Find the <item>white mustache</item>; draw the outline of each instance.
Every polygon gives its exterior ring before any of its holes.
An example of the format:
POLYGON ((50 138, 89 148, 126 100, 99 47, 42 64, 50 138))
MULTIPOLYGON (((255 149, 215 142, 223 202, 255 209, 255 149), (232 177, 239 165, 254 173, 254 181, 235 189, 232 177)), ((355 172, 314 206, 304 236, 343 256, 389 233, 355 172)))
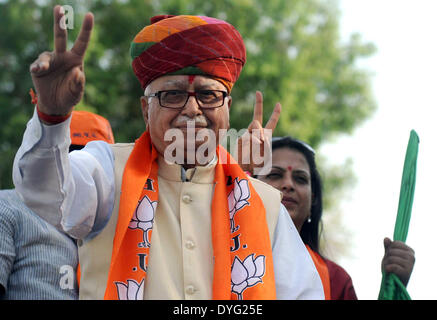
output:
POLYGON ((184 115, 180 115, 176 120, 174 125, 177 127, 204 127, 208 126, 208 122, 205 116, 203 115, 199 115, 194 118, 195 119, 186 116, 184 115))

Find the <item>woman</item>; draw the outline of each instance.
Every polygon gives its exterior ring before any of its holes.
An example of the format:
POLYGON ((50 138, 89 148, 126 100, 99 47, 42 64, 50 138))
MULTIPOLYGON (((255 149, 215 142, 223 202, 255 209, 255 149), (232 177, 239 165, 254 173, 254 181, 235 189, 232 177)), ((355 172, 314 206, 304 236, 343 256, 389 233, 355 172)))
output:
MULTIPOLYGON (((342 300, 357 299, 351 278, 345 270, 337 264, 322 256, 319 251, 319 243, 323 203, 322 199, 322 182, 315 163, 315 151, 305 143, 290 137, 272 138, 272 168, 269 174, 257 178, 271 185, 283 193, 283 198, 282 202, 288 211, 308 250, 320 275, 324 288, 326 300, 342 300)), ((412 271, 414 263, 414 251, 403 243, 385 238, 384 243, 386 252, 382 261, 382 266, 386 272, 394 272, 406 286, 412 271)))

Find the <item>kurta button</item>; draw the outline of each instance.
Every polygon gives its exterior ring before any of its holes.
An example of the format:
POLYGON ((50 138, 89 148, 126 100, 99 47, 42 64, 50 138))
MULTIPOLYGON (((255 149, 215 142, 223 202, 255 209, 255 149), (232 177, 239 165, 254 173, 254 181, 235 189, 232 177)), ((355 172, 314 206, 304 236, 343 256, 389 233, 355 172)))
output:
POLYGON ((191 295, 195 293, 195 289, 194 286, 190 285, 189 284, 186 288, 186 290, 185 290, 187 294, 191 295))
POLYGON ((182 201, 187 204, 191 202, 192 200, 190 196, 188 195, 183 195, 182 197, 182 201))
POLYGON ((193 249, 195 246, 194 242, 190 240, 186 241, 185 245, 187 249, 193 249))

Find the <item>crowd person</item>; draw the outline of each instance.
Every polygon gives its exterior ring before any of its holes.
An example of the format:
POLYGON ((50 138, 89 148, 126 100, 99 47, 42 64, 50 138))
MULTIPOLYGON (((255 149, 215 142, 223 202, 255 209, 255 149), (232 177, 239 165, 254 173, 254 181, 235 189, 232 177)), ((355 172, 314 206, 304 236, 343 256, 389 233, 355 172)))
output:
MULTIPOLYGON (((257 178, 281 191, 283 195, 282 202, 287 209, 318 270, 324 287, 325 299, 330 300, 356 300, 357 296, 350 276, 341 266, 321 255, 319 243, 321 230, 321 221, 323 208, 322 183, 315 161, 315 151, 306 143, 290 137, 273 137, 272 142, 272 167, 269 173, 257 176, 257 178)), ((392 272, 398 276, 406 287, 415 263, 414 251, 404 243, 399 241, 392 241, 388 238, 384 238, 385 253, 382 262, 382 268, 387 272, 392 272)))
MULTIPOLYGON (((79 296, 83 299, 324 299, 320 277, 300 237, 280 199, 280 191, 249 177, 218 143, 221 129, 229 129, 229 110, 232 100, 230 92, 246 61, 244 42, 238 31, 225 21, 203 16, 157 16, 135 36, 131 45, 132 67, 144 93, 140 99, 146 130, 134 143, 110 145, 104 142, 90 142, 84 149, 68 155, 66 144, 69 129, 66 120, 83 95, 85 83, 83 60, 93 26, 93 14, 85 14, 81 30, 71 50, 67 51, 67 32, 58 25, 63 15, 58 5, 54 9, 54 27, 55 51, 42 53, 30 68, 38 98, 37 111, 29 122, 14 163, 13 182, 28 206, 78 240, 81 274, 79 296), (191 133, 199 134, 205 129, 210 135, 200 141, 191 137, 191 133), (167 139, 166 133, 176 131, 182 134, 182 140, 167 139), (171 158, 173 151, 182 151, 182 157, 171 158), (200 150, 214 150, 205 154, 198 156, 200 150), (179 147, 169 153, 174 144, 179 147)), ((272 130, 276 125, 281 108, 278 104, 266 128, 272 130)))
MULTIPOLYGON (((19 195, 14 189, 0 191, 0 300, 74 300, 78 298, 78 286, 76 277, 78 261, 78 255, 76 241, 39 217, 23 203, 19 195)), ((71 119, 71 144, 68 151, 79 150, 85 146, 87 142, 100 139, 114 144, 112 131, 108 121, 99 115, 84 111, 73 111, 71 119)))

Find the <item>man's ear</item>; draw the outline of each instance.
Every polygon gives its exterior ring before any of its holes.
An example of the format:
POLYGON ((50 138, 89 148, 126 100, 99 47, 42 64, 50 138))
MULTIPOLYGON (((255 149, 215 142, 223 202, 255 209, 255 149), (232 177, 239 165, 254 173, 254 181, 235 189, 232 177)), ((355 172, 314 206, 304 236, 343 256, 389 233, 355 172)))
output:
POLYGON ((146 96, 142 96, 140 99, 141 103, 141 107, 144 121, 147 126, 148 123, 148 108, 149 110, 148 98, 146 96))
POLYGON ((230 128, 230 110, 232 103, 232 97, 230 96, 226 97, 228 98, 228 104, 227 102, 228 110, 228 115, 227 130, 231 129, 230 128))

